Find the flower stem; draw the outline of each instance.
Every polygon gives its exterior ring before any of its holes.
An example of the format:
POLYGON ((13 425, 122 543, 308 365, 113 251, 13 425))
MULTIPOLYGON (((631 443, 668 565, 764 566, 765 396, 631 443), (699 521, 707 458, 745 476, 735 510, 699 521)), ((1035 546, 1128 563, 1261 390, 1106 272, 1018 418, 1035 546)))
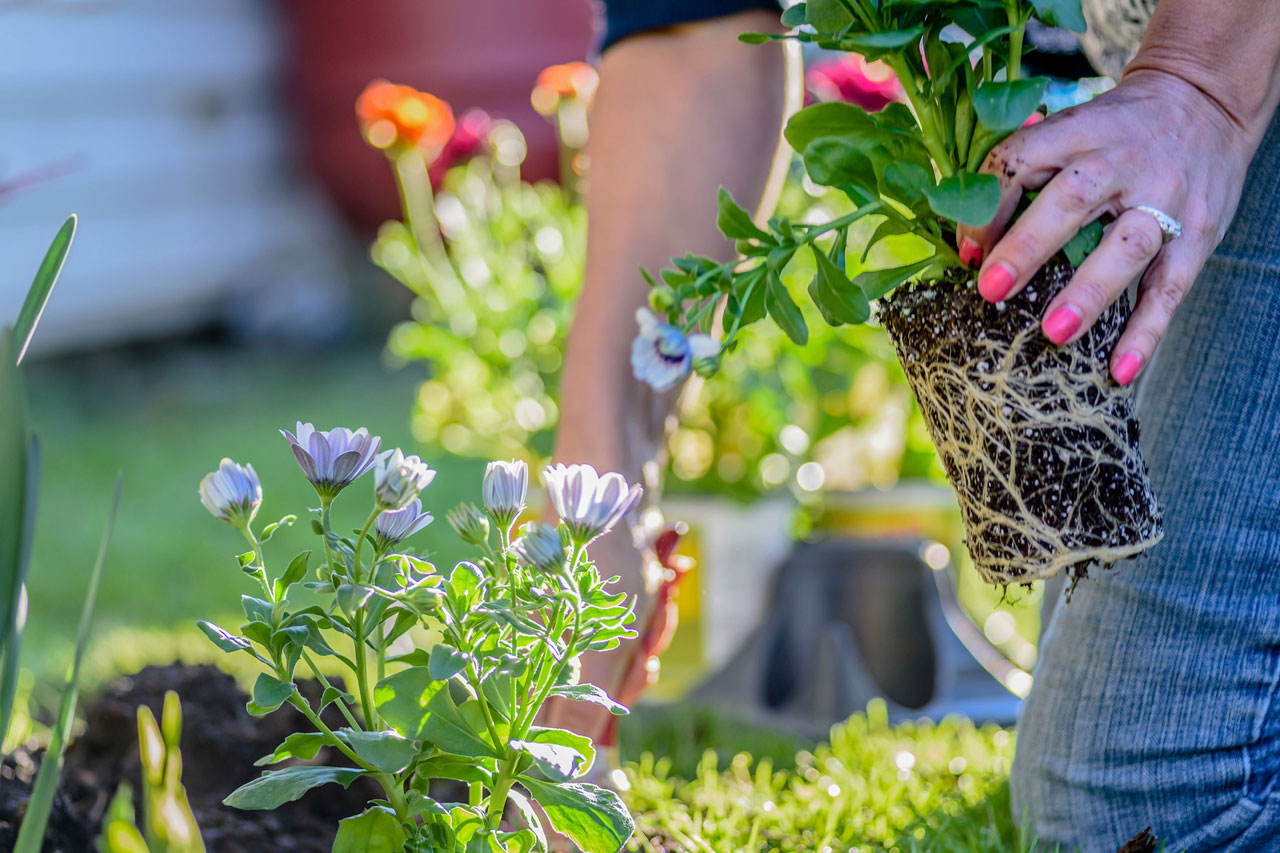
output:
MULTIPOLYGON (((309 654, 304 650, 302 653, 302 658, 325 689, 332 689, 332 685, 325 676, 319 669, 309 654)), ((363 728, 350 711, 343 700, 339 699, 335 702, 340 711, 354 729, 363 731, 363 728)))

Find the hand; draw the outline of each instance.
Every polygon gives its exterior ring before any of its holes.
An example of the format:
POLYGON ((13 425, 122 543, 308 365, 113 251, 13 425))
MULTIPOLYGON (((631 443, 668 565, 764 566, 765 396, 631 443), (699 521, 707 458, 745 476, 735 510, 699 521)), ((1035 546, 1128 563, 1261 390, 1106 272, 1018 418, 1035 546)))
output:
POLYGON ((1046 336, 1059 345, 1078 340, 1135 277, 1141 276, 1136 307, 1110 358, 1111 374, 1125 386, 1148 364, 1177 307, 1233 219, 1253 147, 1244 129, 1218 102, 1172 73, 1144 68, 1130 72, 1114 90, 1015 133, 993 149, 980 170, 999 176, 1003 196, 995 219, 983 228, 961 227, 957 233, 961 258, 983 260, 977 285, 983 297, 995 303, 1016 292, 1083 226, 1107 213, 1115 217, 1096 250, 1082 263, 1070 283, 1046 308, 1042 325, 1046 336), (1181 222, 1183 235, 1164 245, 1156 219, 1134 206, 1149 204, 1181 222), (1025 190, 1043 189, 1007 233, 1005 229, 1025 190))

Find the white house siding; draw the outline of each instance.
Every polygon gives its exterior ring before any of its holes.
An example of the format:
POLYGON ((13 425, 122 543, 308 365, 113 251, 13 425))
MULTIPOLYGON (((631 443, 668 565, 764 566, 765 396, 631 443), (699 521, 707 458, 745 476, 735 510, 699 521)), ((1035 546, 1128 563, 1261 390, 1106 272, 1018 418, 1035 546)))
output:
POLYGON ((27 174, 51 169, 62 173, 0 197, 0 321, 13 317, 49 240, 68 212, 80 214, 80 228, 62 279, 42 323, 37 346, 47 351, 88 346, 135 336, 174 331, 214 315, 235 294, 281 287, 333 289, 331 219, 294 168, 287 118, 274 90, 281 55, 270 3, 251 0, 46 0, 0 9, 0 184, 7 185, 27 174))

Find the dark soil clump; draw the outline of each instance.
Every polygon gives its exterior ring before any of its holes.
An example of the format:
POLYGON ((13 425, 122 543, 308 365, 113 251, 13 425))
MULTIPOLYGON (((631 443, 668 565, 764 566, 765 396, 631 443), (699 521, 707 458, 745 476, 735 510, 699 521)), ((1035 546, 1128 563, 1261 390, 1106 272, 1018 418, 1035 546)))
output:
POLYGON ((1127 296, 1114 303, 1079 342, 1059 348, 1044 336, 1038 325, 1046 305, 1068 282, 1074 270, 1063 261, 1053 261, 1013 298, 993 306, 980 296, 970 274, 960 271, 943 281, 900 288, 881 303, 880 319, 889 333, 961 506, 969 552, 983 577, 995 584, 1024 583, 1066 570, 1079 579, 1094 565, 1104 566, 1148 550, 1163 537, 1162 515, 1139 446, 1139 429, 1131 392, 1109 378, 1108 358, 1130 313, 1127 296))
MULTIPOLYGON (((287 706, 263 718, 252 718, 244 708, 247 698, 230 676, 211 666, 173 666, 144 668, 139 674, 116 682, 85 710, 87 729, 70 747, 45 842, 44 853, 87 853, 96 849, 103 813, 122 779, 140 791, 136 709, 145 703, 159 718, 165 690, 176 690, 182 701, 184 721, 181 745, 184 762, 183 781, 209 853, 260 853, 278 851, 293 853, 330 853, 339 820, 363 812, 368 800, 383 795, 375 782, 361 778, 346 791, 337 785, 326 786, 274 811, 240 811, 220 804, 230 792, 262 773, 252 762, 272 752, 291 732, 312 730, 303 716, 287 706)), ((39 758, 19 752, 0 767, 0 851, 12 849, 39 758)), ((331 706, 323 717, 332 728, 346 724, 331 706)), ((321 693, 315 684, 302 683, 302 691, 315 701, 321 693)), ((314 763, 347 763, 321 752, 314 763)))

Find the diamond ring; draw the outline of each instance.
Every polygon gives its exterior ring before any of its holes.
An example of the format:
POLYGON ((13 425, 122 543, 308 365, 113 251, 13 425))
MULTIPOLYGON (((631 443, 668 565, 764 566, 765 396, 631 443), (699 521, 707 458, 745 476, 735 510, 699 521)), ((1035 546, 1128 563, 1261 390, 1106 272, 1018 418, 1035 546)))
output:
POLYGON ((1156 221, 1162 233, 1162 242, 1167 244, 1182 235, 1182 224, 1165 212, 1155 207, 1147 205, 1136 205, 1133 209, 1142 211, 1152 216, 1156 221))

